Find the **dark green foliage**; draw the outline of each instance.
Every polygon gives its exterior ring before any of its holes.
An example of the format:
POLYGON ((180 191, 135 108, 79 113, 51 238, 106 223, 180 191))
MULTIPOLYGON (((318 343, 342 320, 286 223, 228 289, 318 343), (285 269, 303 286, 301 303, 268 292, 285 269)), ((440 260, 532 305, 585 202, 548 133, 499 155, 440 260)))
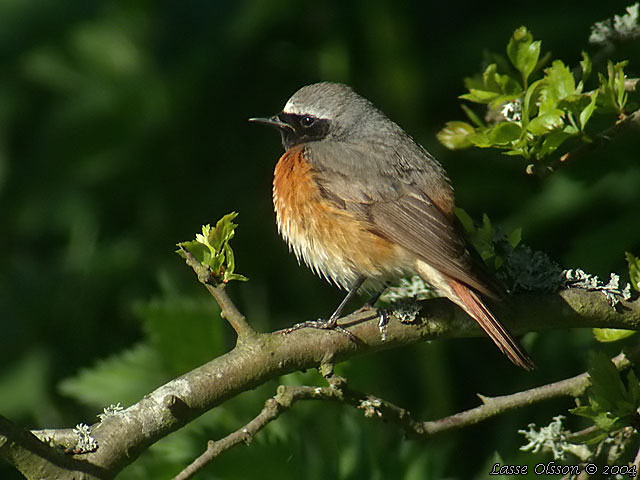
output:
MULTIPOLYGON (((456 3, 363 1, 337 3, 257 0, 189 2, 121 2, 8 0, 0 3, 0 407, 0 413, 21 425, 39 428, 91 423, 112 402, 128 406, 160 383, 231 348, 235 340, 207 292, 173 251, 176 243, 229 211, 241 212, 241 229, 232 242, 236 260, 251 282, 232 282, 228 291, 254 327, 271 330, 330 314, 343 294, 299 266, 277 234, 271 203, 271 176, 281 148, 273 132, 252 130, 245 119, 279 111, 287 97, 303 84, 323 80, 344 81, 371 100, 444 163, 455 187, 457 203, 477 221, 487 212, 492 228, 522 232, 523 242, 567 267, 582 267, 603 277, 628 269, 621 252, 640 252, 638 136, 624 135, 543 181, 525 176, 514 159, 483 150, 445 151, 433 135, 446 121, 459 116, 457 97, 464 89, 463 78, 497 64, 490 86, 512 96, 526 90, 539 97, 541 86, 531 89, 559 57, 565 61, 553 73, 568 80, 565 67, 582 64, 584 92, 566 106, 578 126, 597 132, 610 126, 619 97, 614 66, 627 59, 626 75, 639 77, 640 48, 621 46, 611 58, 614 76, 596 58, 600 50, 587 46, 590 25, 615 13, 607 2, 461 2, 456 3), (525 84, 506 54, 481 64, 482 51, 504 51, 508 38, 522 24, 542 42, 540 58, 525 84), (606 80, 591 116, 583 93, 600 87, 599 72, 606 80)), ((504 463, 539 460, 517 452, 518 428, 558 415, 558 405, 531 407, 427 443, 406 440, 394 427, 363 418, 361 413, 335 405, 307 403, 282 416, 248 447, 239 446, 199 478, 340 478, 345 479, 484 478, 496 450, 504 463)), ((589 330, 528 335, 524 340, 535 355, 538 369, 530 375, 516 370, 484 339, 447 340, 372 355, 338 366, 354 385, 407 407, 420 418, 437 418, 478 404, 476 395, 509 393, 584 371, 583 352, 595 343, 589 330)), ((276 381, 233 400, 158 443, 121 474, 122 478, 169 479, 204 449, 208 439, 222 437, 250 420, 275 391, 276 381)), ((459 145, 473 145, 466 136, 488 125, 480 104, 465 102, 469 121, 453 125, 459 145)), ((556 127, 541 136, 540 152, 560 153, 576 137, 556 127)), ((527 129, 502 125, 486 142, 498 141, 503 152, 527 129)), ((288 375, 281 382, 321 383, 316 373, 288 375)), ((513 50, 525 59, 532 49, 525 34, 513 50)), ((20 478, 14 470, 0 462, 0 478, 20 478)), ((555 124, 553 114, 536 132, 555 124)))
POLYGON ((591 383, 588 393, 589 405, 569 409, 572 413, 589 418, 602 430, 610 432, 620 429, 625 426, 637 424, 637 409, 640 405, 640 383, 632 369, 626 376, 627 386, 623 382, 621 376, 609 358, 600 351, 590 356, 589 378, 591 383))
POLYGON ((519 27, 513 34, 506 47, 508 62, 495 55, 499 62, 489 64, 482 74, 464 80, 469 93, 461 95, 461 99, 487 106, 487 118, 484 123, 468 108, 463 109, 474 125, 459 121, 449 121, 438 134, 438 138, 447 148, 454 149, 474 147, 502 149, 506 155, 520 156, 527 160, 537 160, 548 166, 552 163, 548 158, 569 139, 577 138, 586 143, 593 142, 593 132, 588 131, 586 127, 593 114, 615 114, 609 121, 612 126, 617 118, 631 112, 626 108, 629 96, 625 89, 625 68, 629 62, 607 63, 606 73, 598 73, 598 82, 592 90, 587 90, 585 84, 592 71, 593 66, 590 57, 583 51, 581 65, 581 75, 576 74, 561 60, 552 60, 550 66, 545 66, 549 58, 540 59, 541 41, 535 41, 526 27, 519 27))
POLYGON ((632 287, 638 291, 640 291, 640 258, 639 258, 628 252, 625 253, 628 265, 629 270, 629 274, 630 280, 632 287))

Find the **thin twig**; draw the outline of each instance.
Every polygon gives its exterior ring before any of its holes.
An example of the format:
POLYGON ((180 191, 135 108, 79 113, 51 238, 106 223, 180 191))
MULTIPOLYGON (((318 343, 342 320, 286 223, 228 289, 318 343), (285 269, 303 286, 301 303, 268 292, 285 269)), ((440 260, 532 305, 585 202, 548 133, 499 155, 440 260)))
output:
MULTIPOLYGON (((503 413, 525 406, 555 398, 566 396, 577 397, 583 394, 590 384, 588 373, 585 372, 574 377, 542 386, 509 395, 491 397, 479 396, 483 403, 481 406, 438 420, 426 422, 422 424, 425 434, 434 434, 475 424, 503 413)), ((618 369, 622 370, 630 367, 631 363, 625 354, 622 353, 611 359, 618 369)))
POLYGON ((226 292, 226 284, 222 283, 217 285, 212 283, 212 276, 210 271, 207 266, 198 261, 187 249, 180 247, 184 256, 186 263, 193 269, 197 276, 199 281, 203 284, 214 298, 220 307, 221 311, 221 317, 227 320, 238 336, 239 341, 249 336, 258 334, 249 324, 244 316, 237 308, 226 292))
POLYGON ((331 387, 282 386, 278 387, 276 395, 267 400, 261 412, 253 419, 243 427, 217 441, 209 441, 207 450, 176 476, 174 480, 187 480, 194 475, 223 452, 241 443, 249 444, 255 435, 268 424, 280 416, 282 412, 288 409, 297 401, 303 399, 328 399, 333 397, 334 392, 339 392, 331 387))
MULTIPOLYGON (((573 150, 567 152, 558 158, 552 166, 552 171, 560 166, 584 154, 587 150, 592 150, 609 142, 615 136, 634 124, 636 127, 640 127, 640 109, 628 114, 621 115, 614 125, 596 135, 594 141, 590 143, 583 142, 573 150)), ((640 78, 625 79, 625 90, 630 93, 640 92, 640 78)))
MULTIPOLYGON (((566 396, 577 397, 583 394, 590 384, 588 373, 583 373, 574 377, 514 394, 495 397, 479 396, 483 405, 438 420, 421 422, 414 419, 411 412, 390 402, 372 395, 350 389, 344 379, 330 374, 325 376, 331 384, 327 387, 291 386, 280 386, 275 396, 267 400, 263 409, 256 417, 243 427, 218 441, 210 441, 206 451, 180 473, 174 480, 187 480, 222 453, 232 447, 241 443, 248 444, 258 432, 292 406, 297 400, 330 400, 342 402, 364 411, 366 417, 379 419, 387 423, 394 423, 410 435, 420 437, 428 437, 475 424, 512 410, 555 398, 566 396)), ((611 359, 618 369, 622 370, 630 367, 631 363, 626 354, 622 353, 611 359)))
POLYGON ((221 309, 221 317, 227 320, 238 335, 239 339, 243 339, 249 336, 256 335, 257 333, 249 324, 246 320, 245 316, 239 311, 227 293, 225 284, 221 284, 215 287, 207 284, 205 286, 217 302, 221 309))
POLYGON ((586 151, 594 149, 607 143, 614 137, 633 125, 640 127, 640 108, 630 114, 622 116, 615 124, 597 135, 592 143, 582 143, 576 148, 564 154, 555 162, 554 169, 558 167, 560 164, 564 164, 584 154, 586 151))

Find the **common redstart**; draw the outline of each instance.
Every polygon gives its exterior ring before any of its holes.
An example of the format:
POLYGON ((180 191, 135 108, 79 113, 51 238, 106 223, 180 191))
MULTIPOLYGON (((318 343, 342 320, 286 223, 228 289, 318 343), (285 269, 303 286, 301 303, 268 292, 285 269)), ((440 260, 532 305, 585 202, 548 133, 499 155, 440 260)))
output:
POLYGON ((278 229, 298 258, 303 260, 315 273, 349 292, 325 326, 334 327, 343 307, 365 282, 367 288, 381 290, 390 280, 415 273, 471 316, 514 364, 531 370, 534 363, 514 338, 483 302, 481 296, 500 298, 494 284, 474 260, 455 221, 453 189, 443 168, 437 160, 370 102, 343 84, 324 82, 301 87, 287 102, 282 112, 270 118, 252 118, 251 121, 278 127, 285 152, 276 164, 273 183, 273 199, 278 229))

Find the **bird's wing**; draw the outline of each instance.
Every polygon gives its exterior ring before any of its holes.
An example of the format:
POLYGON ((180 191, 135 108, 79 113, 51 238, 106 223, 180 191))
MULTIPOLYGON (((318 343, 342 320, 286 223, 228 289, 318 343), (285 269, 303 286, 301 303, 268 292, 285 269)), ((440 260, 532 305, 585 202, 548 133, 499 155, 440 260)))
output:
POLYGON ((450 277, 492 297, 496 296, 490 281, 485 281, 482 271, 477 269, 468 250, 463 236, 455 224, 451 189, 444 173, 435 161, 430 162, 427 153, 414 143, 416 149, 400 152, 394 151, 383 145, 353 145, 342 142, 331 142, 323 141, 307 146, 307 155, 317 172, 316 179, 323 194, 338 207, 359 213, 370 225, 371 231, 400 245, 443 274, 450 277))

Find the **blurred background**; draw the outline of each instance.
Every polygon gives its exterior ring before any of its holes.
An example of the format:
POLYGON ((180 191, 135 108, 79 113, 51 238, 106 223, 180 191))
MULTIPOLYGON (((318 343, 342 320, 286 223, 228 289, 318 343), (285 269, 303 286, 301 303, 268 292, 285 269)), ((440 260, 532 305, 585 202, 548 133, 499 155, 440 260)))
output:
MULTIPOLYGON (((174 251, 176 242, 188 240, 204 225, 231 211, 240 212, 234 246, 238 272, 250 277, 249 283, 232 285, 231 293, 254 326, 265 331, 330 314, 343 295, 298 265, 277 233, 271 202, 271 177, 281 150, 278 132, 248 124, 247 117, 276 114, 299 86, 322 80, 343 81, 376 104, 445 164, 455 186, 458 204, 479 220, 484 212, 507 230, 522 226, 524 242, 547 253, 565 268, 581 267, 600 276, 626 272, 624 250, 640 254, 638 133, 629 133, 544 180, 525 175, 523 161, 491 151, 445 151, 434 136, 447 120, 464 118, 456 97, 464 92, 463 78, 482 70, 485 49, 502 53, 513 30, 525 24, 546 50, 574 67, 581 58, 593 23, 623 12, 628 2, 541 1, 533 2, 436 2, 364 0, 349 2, 301 2, 290 0, 103 2, 92 0, 2 0, 0 8, 0 413, 26 428, 69 427, 81 422, 93 424, 103 407, 119 402, 126 407, 165 381, 231 348, 235 337, 217 315, 216 305, 174 251)), ((571 404, 564 401, 529 408, 429 442, 408 441, 396 428, 375 422, 344 406, 325 404, 301 404, 262 432, 251 446, 230 451, 197 478, 422 479, 484 478, 496 457, 510 463, 536 463, 544 459, 517 452, 524 439, 517 431, 532 421, 544 426, 571 404)), ((358 359, 339 366, 354 386, 410 408, 421 419, 437 418, 479 404, 475 392, 490 395, 509 393, 579 373, 593 341, 588 330, 528 334, 524 339, 540 368, 531 374, 514 369, 486 339, 452 340, 403 348, 358 359)), ((207 439, 222 437, 254 417, 279 381, 244 394, 155 445, 117 478, 170 478, 205 449, 207 439)), ((640 76, 640 50, 637 45, 614 52, 613 60, 630 59, 629 76, 640 76)), ((280 383, 322 383, 315 371, 280 378, 280 383)), ((22 478, 0 462, 0 478, 22 478)))

